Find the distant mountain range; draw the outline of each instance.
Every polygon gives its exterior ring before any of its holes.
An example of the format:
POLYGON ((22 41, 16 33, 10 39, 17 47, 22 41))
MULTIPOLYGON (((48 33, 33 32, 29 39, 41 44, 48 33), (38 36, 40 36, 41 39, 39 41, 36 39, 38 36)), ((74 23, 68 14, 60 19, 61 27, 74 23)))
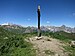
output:
POLYGON ((59 31, 63 31, 69 33, 75 33, 75 26, 74 28, 68 27, 64 25, 63 25, 59 27, 53 26, 43 26, 42 25, 41 30, 48 31, 56 32, 59 31))
POLYGON ((17 33, 30 33, 38 30, 37 29, 36 27, 32 27, 28 26, 29 27, 24 27, 20 25, 9 23, 5 23, 1 25, 0 26, 1 27, 2 27, 7 30, 10 31, 17 33))
MULTIPOLYGON (((1 25, 0 26, 1 27, 2 27, 7 30, 18 33, 30 33, 35 31, 36 33, 38 31, 37 27, 33 27, 27 26, 29 27, 24 27, 20 25, 9 23, 5 23, 1 25)), ((59 27, 53 26, 41 26, 41 31, 48 31, 52 32, 63 31, 69 33, 75 33, 75 26, 74 28, 68 27, 64 25, 63 25, 59 27)))

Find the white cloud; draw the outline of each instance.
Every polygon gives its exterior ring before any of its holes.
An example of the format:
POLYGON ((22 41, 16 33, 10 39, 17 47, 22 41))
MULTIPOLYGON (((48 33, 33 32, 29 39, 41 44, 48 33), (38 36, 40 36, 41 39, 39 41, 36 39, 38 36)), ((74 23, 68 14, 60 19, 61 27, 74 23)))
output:
POLYGON ((4 23, 1 25, 8 25, 8 23, 4 23))
POLYGON ((50 23, 50 21, 45 22, 48 23, 50 23))
POLYGON ((73 16, 75 16, 75 13, 73 13, 73 16))
POLYGON ((29 21, 32 19, 27 19, 29 21))

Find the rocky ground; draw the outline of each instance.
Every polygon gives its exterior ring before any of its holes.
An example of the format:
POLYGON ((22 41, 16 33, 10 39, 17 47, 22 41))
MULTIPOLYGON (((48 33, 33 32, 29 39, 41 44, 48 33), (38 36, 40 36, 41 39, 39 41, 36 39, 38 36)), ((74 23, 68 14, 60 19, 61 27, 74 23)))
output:
POLYGON ((68 56, 68 53, 64 52, 64 48, 61 46, 65 46, 65 44, 60 41, 56 39, 50 38, 51 37, 42 36, 42 38, 38 40, 36 38, 38 37, 35 37, 29 38, 29 41, 33 44, 35 45, 33 46, 36 50, 36 56, 68 56))

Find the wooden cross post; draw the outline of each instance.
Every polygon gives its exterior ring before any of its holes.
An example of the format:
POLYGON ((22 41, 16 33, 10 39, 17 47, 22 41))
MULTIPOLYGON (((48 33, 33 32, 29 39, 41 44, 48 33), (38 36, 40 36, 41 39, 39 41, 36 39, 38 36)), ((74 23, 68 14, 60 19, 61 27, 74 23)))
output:
POLYGON ((38 6, 38 11, 37 9, 38 17, 38 37, 41 37, 41 33, 40 26, 40 6, 38 6))

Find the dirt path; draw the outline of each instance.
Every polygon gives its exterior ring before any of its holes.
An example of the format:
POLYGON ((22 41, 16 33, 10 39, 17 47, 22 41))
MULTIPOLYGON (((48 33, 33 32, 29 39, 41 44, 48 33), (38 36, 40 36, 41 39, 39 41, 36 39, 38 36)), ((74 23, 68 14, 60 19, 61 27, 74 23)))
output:
POLYGON ((36 50, 37 56, 68 56, 66 52, 65 54, 63 51, 64 50, 62 46, 62 45, 66 45, 62 43, 61 44, 59 40, 51 38, 44 36, 42 36, 42 39, 38 40, 36 40, 36 37, 30 38, 30 42, 35 45, 34 46, 34 47, 36 50), (49 52, 50 52, 50 53, 49 54, 49 52))

